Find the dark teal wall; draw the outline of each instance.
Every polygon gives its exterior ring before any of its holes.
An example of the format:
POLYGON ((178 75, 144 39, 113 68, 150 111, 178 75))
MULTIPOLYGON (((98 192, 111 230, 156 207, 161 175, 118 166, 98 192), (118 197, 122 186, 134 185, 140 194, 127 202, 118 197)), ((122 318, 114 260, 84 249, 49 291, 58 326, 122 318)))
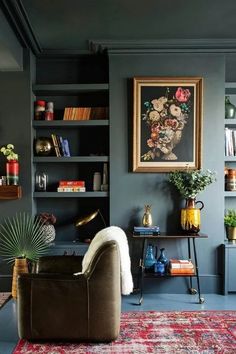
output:
MULTIPOLYGON (((18 200, 10 200, 8 201, 0 200, 0 222, 6 217, 13 216, 17 212, 21 212, 23 211, 32 213, 32 198, 31 159, 31 112, 31 97, 30 99, 31 89, 29 63, 29 53, 25 53, 24 60, 24 71, 14 72, 0 72, 0 146, 12 143, 15 147, 15 151, 19 154, 20 172, 20 184, 22 187, 22 198, 18 200)), ((5 284, 9 283, 9 277, 5 274, 10 274, 8 268, 10 267, 5 263, 0 262, 0 274, 1 290, 5 288, 5 284)), ((1 153, 0 160, 0 175, 5 175, 5 158, 1 153)))
MULTIPOLYGON (((11 143, 15 146, 15 150, 19 154, 20 170, 20 184, 22 185, 23 193, 22 199, 14 201, 0 201, 1 217, 12 215, 21 210, 31 212, 32 208, 32 197, 31 192, 32 188, 31 169, 31 155, 32 151, 31 146, 31 94, 31 83, 29 62, 30 58, 28 52, 25 52, 24 61, 24 70, 20 72, 0 72, 0 146, 11 143)), ((5 175, 5 158, 1 153, 0 158, 0 167, 1 175, 5 175)))
MULTIPOLYGON (((207 54, 125 54, 112 52, 109 56, 110 76, 111 145, 111 160, 110 164, 111 182, 111 224, 119 225, 126 229, 136 223, 140 222, 144 204, 151 204, 154 223, 160 225, 161 231, 174 230, 179 226, 179 210, 181 203, 178 193, 171 193, 167 182, 167 174, 161 173, 135 173, 129 172, 129 160, 131 155, 132 93, 131 77, 140 76, 202 76, 204 81, 203 98, 203 137, 202 141, 203 155, 203 168, 208 168, 217 171, 217 182, 212 185, 204 192, 199 195, 199 199, 204 202, 205 207, 202 211, 202 222, 201 231, 209 235, 208 240, 198 240, 197 245, 199 249, 200 272, 206 290, 217 290, 217 248, 224 240, 223 216, 224 212, 223 186, 224 124, 224 86, 225 76, 223 55, 207 54)), ((161 245, 166 248, 168 257, 186 257, 184 241, 182 244, 169 241, 161 245)), ((167 281, 161 290, 165 291, 169 285, 167 281)), ((136 249, 133 244, 132 251, 137 254, 136 249)))

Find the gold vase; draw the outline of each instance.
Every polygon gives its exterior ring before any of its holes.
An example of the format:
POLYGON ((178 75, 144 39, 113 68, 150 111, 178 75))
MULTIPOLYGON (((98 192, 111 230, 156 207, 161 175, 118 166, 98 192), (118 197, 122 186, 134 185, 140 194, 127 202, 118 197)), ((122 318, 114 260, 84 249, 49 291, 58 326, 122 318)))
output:
POLYGON ((197 233, 200 231, 201 219, 200 211, 204 206, 203 202, 199 201, 196 202, 195 198, 187 198, 185 208, 181 209, 181 226, 183 230, 189 233, 197 233), (196 208, 196 205, 200 203, 201 204, 201 208, 196 208))
POLYGON ((13 270, 12 285, 12 296, 15 300, 17 297, 17 279, 19 274, 23 273, 27 273, 29 272, 28 269, 27 259, 25 258, 19 258, 21 257, 17 258, 16 257, 13 270))
POLYGON ((231 240, 236 240, 236 227, 231 227, 227 226, 226 229, 226 233, 228 240, 233 241, 231 240))
POLYGON ((142 218, 142 223, 144 227, 147 227, 152 226, 152 222, 151 207, 150 205, 145 205, 144 208, 144 214, 142 218))

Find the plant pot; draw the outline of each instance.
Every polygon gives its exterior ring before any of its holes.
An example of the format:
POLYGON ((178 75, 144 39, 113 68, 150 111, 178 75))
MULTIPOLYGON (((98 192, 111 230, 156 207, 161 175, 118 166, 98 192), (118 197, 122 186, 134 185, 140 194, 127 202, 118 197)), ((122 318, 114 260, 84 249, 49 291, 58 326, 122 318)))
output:
POLYGON ((231 227, 227 226, 226 229, 226 233, 228 240, 236 240, 236 227, 231 227))
POLYGON ((200 231, 201 219, 200 211, 204 206, 203 202, 199 201, 195 202, 195 198, 189 198, 187 199, 186 200, 186 204, 185 208, 181 209, 181 225, 182 229, 188 233, 197 233, 200 231), (196 205, 200 203, 201 204, 201 208, 196 208, 196 205))
POLYGON ((13 270, 12 285, 12 296, 15 300, 17 297, 17 281, 19 274, 26 273, 30 272, 28 270, 28 268, 27 259, 22 257, 22 258, 20 257, 15 259, 15 262, 13 270))
POLYGON ((18 185, 19 181, 19 162, 16 160, 9 160, 6 164, 6 171, 7 181, 7 185, 18 185))

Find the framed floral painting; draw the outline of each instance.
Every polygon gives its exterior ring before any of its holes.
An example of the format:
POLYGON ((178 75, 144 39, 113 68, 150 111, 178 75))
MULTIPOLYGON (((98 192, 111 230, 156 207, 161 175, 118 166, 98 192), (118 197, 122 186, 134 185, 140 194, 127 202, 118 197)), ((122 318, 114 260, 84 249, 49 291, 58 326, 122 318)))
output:
POLYGON ((184 169, 197 169, 201 168, 201 152, 202 146, 201 142, 202 116, 202 93, 203 79, 199 77, 138 77, 133 78, 134 90, 133 142, 133 172, 166 172, 184 169))

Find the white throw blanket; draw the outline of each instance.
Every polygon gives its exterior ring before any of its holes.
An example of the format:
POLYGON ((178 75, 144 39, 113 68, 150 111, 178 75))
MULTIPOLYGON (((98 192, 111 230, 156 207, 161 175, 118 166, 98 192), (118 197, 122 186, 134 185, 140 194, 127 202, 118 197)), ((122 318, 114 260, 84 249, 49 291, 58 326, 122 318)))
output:
POLYGON ((126 235, 122 229, 116 226, 110 226, 98 232, 93 239, 83 259, 82 264, 82 273, 84 273, 89 265, 94 255, 97 250, 104 242, 112 240, 116 241, 119 247, 120 254, 121 268, 121 291, 123 295, 129 295, 133 290, 133 281, 131 271, 131 266, 129 253, 129 249, 126 235))

